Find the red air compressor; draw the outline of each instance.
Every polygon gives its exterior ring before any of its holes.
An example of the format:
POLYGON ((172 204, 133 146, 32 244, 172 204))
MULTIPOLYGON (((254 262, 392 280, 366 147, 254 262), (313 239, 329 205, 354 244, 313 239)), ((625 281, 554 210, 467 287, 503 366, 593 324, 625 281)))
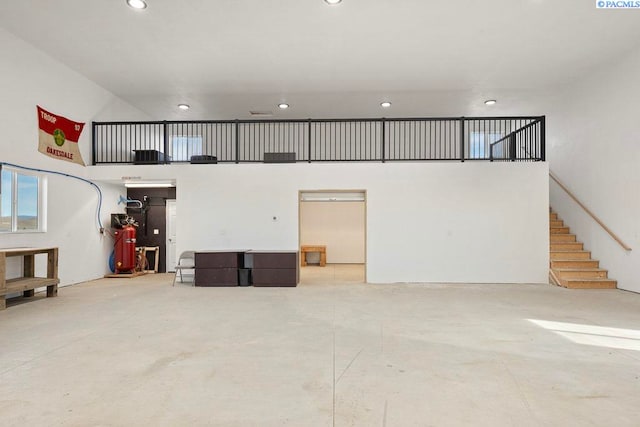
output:
POLYGON ((136 228, 131 224, 125 224, 122 229, 115 231, 115 267, 116 273, 133 272, 136 266, 136 228))

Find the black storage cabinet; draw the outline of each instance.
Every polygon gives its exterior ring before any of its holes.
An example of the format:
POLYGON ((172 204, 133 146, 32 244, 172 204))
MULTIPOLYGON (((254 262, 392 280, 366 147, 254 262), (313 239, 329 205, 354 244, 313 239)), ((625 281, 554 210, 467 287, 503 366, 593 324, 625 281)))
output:
POLYGON ((194 282, 195 286, 238 286, 239 283, 238 270, 243 267, 243 251, 208 251, 204 252, 195 252, 195 275, 194 282))

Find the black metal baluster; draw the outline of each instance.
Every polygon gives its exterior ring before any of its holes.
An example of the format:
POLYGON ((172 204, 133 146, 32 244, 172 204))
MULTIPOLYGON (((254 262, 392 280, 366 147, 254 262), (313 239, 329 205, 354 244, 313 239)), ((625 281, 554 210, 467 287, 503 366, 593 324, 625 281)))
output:
POLYGON ((382 140, 381 149, 381 159, 383 163, 387 160, 385 155, 386 149, 386 121, 384 117, 382 120, 381 136, 382 140))
POLYGON ((465 148, 465 118, 461 117, 459 122, 460 124, 460 158, 461 162, 465 162, 465 154, 464 156, 465 148))
POLYGON ((540 143, 540 160, 542 161, 546 161, 546 123, 545 125, 546 120, 546 116, 542 116, 540 119, 541 129, 540 134, 541 132, 540 143))

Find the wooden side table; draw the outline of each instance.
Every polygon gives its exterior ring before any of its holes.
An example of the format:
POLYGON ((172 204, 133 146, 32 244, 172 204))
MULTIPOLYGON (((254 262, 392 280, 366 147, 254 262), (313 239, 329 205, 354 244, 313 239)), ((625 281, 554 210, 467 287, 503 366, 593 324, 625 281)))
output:
POLYGON ((320 255, 320 266, 322 267, 326 266, 326 245, 301 245, 301 266, 307 266, 306 257, 306 253, 313 253, 318 252, 320 255))

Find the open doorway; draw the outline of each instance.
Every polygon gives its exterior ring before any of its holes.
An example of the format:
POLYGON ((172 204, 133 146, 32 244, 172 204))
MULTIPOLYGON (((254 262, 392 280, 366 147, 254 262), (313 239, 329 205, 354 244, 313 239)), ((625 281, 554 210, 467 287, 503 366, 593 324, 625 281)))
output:
POLYGON ((312 190, 314 191, 299 191, 299 238, 301 262, 300 284, 340 283, 362 283, 366 281, 366 190, 312 190), (311 249, 310 253, 305 251, 311 249))
POLYGON ((136 236, 136 247, 147 247, 147 258, 149 262, 149 269, 154 269, 153 266, 158 265, 158 272, 165 272, 172 271, 173 267, 172 262, 167 252, 167 231, 168 231, 166 210, 168 206, 167 201, 176 199, 176 188, 172 187, 166 188, 145 187, 141 188, 127 188, 127 199, 138 201, 141 207, 131 207, 127 209, 127 213, 133 217, 138 224, 136 236), (150 251, 151 248, 158 248, 157 252, 150 251))

